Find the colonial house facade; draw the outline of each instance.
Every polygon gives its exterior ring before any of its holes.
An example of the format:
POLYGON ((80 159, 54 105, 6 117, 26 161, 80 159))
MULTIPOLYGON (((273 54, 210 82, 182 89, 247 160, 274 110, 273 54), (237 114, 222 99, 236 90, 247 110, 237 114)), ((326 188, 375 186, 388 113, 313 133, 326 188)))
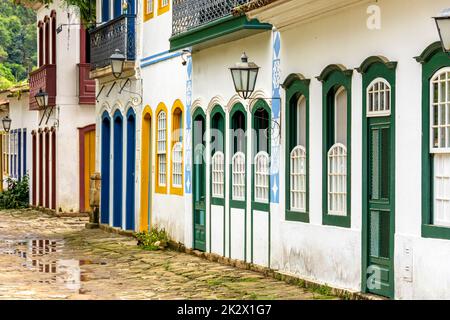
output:
POLYGON ((450 208, 449 165, 447 157, 449 134, 450 58, 442 49, 432 17, 449 5, 443 0, 424 0, 246 1, 165 0, 128 2, 99 0, 97 4, 98 27, 91 32, 91 77, 97 79, 96 103, 97 147, 96 169, 102 176, 100 215, 102 224, 133 231, 165 228, 173 239, 191 248, 269 268, 335 287, 399 299, 450 298, 450 208), (255 88, 247 99, 237 95, 229 69, 239 60, 243 52, 260 67, 255 88), (125 57, 122 74, 114 76, 109 59, 117 50, 125 57))
POLYGON ((38 66, 29 75, 29 92, 21 96, 20 102, 9 106, 9 113, 12 123, 6 144, 9 144, 10 159, 16 159, 16 165, 10 161, 9 174, 16 179, 28 173, 30 181, 30 202, 32 206, 59 213, 89 212, 89 177, 95 170, 95 82, 89 78, 89 58, 86 44, 87 34, 75 7, 68 7, 57 1, 47 5, 37 2, 24 1, 20 2, 36 10, 37 22, 36 26, 37 38, 38 66), (40 94, 47 96, 47 101, 40 105, 35 97, 40 94))
POLYGON ((31 148, 28 137, 29 130, 37 120, 37 114, 28 112, 29 106, 29 86, 26 84, 20 84, 0 92, 0 101, 1 119, 7 116, 16 120, 10 124, 9 132, 5 132, 2 127, 1 135, 0 148, 1 153, 0 170, 2 178, 2 182, 0 188, 4 189, 7 188, 7 178, 20 180, 23 177, 30 174, 29 168, 29 164, 31 160, 31 148))

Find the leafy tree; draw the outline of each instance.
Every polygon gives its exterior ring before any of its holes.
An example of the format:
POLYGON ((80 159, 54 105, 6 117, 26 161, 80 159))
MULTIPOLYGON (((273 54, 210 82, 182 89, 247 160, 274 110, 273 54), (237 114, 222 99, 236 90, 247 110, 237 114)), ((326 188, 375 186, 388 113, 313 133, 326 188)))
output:
POLYGON ((0 0, 0 88, 4 89, 22 81, 27 78, 28 71, 32 69, 36 64, 36 20, 35 13, 32 9, 26 8, 20 5, 16 5, 12 0, 0 0))

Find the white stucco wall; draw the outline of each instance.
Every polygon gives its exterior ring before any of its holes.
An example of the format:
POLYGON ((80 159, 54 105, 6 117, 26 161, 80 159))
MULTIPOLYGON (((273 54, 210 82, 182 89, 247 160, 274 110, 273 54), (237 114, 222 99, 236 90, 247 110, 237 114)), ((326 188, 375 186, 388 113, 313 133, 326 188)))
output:
MULTIPOLYGON (((361 268, 362 190, 362 76, 355 71, 352 78, 352 162, 351 228, 322 226, 322 85, 316 78, 327 65, 340 63, 350 69, 358 67, 369 56, 382 55, 393 61, 397 61, 396 134, 396 183, 395 292, 396 298, 437 298, 450 297, 450 270, 445 252, 450 251, 450 241, 425 239, 421 237, 421 65, 414 60, 428 45, 438 40, 435 24, 431 18, 448 5, 445 1, 402 0, 394 1, 377 1, 381 9, 381 30, 371 30, 367 28, 367 4, 356 6, 308 23, 280 30, 281 36, 281 59, 282 81, 291 73, 301 73, 311 80, 310 91, 310 224, 284 221, 285 175, 283 164, 281 171, 281 190, 280 205, 272 205, 272 257, 271 266, 310 279, 334 286, 360 291, 362 274, 361 268), (404 255, 405 246, 413 250, 413 283, 404 280, 404 265, 409 258, 404 255), (409 35, 414 32, 414 41, 409 35)), ((271 93, 271 32, 202 50, 193 54, 194 99, 200 98, 207 103, 218 94, 227 102, 235 92, 227 68, 239 60, 242 51, 246 51, 251 60, 262 66, 256 88, 271 93)), ((284 138, 287 133, 283 131, 281 157, 284 164, 284 138)), ((281 119, 285 117, 283 100, 281 119)), ((250 193, 250 180, 248 180, 248 196, 250 193)), ((209 186, 209 175, 206 182, 209 186)))

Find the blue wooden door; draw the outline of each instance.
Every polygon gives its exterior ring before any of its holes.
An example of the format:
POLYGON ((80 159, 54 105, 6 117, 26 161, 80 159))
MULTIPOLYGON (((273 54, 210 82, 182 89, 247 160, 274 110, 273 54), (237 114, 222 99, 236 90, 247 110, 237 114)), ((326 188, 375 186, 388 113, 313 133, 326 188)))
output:
POLYGON ((100 208, 101 224, 109 224, 110 205, 110 143, 111 127, 109 115, 105 112, 102 119, 101 134, 101 179, 102 177, 101 186, 101 199, 100 208))
POLYGON ((127 156, 126 187, 126 229, 134 231, 135 227, 135 180, 136 146, 136 127, 135 116, 134 112, 131 108, 127 115, 127 156))
POLYGON ((120 111, 116 111, 114 115, 114 146, 113 153, 114 151, 113 162, 113 172, 114 176, 113 181, 113 227, 122 227, 122 204, 123 182, 123 119, 120 111))

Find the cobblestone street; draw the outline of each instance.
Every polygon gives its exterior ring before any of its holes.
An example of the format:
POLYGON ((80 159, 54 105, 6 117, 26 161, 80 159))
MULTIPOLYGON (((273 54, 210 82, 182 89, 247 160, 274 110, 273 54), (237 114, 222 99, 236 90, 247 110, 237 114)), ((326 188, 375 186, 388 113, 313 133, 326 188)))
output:
POLYGON ((266 277, 258 273, 242 270, 212 262, 187 254, 170 251, 149 252, 137 247, 134 239, 98 230, 88 230, 84 228, 87 218, 57 218, 31 210, 21 211, 0 211, 0 299, 318 299, 331 298, 266 277))

